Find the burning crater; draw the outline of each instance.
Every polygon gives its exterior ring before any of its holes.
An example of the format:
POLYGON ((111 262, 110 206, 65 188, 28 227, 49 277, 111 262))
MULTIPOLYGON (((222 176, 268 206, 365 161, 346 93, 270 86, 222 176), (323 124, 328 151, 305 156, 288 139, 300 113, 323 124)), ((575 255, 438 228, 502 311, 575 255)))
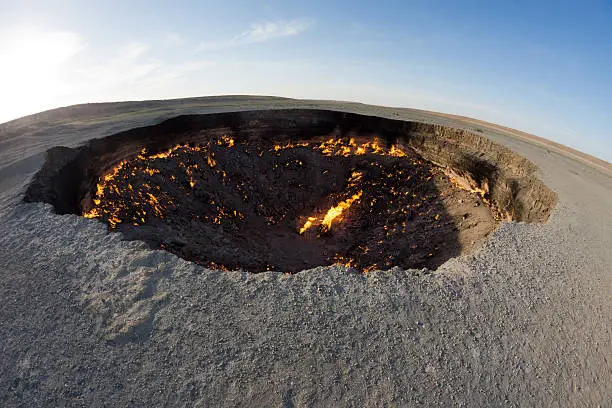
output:
POLYGON ((424 267, 435 268, 450 258, 474 249, 502 220, 546 221, 557 197, 535 177, 535 168, 530 162, 480 136, 465 131, 437 126, 329 111, 289 110, 285 111, 259 111, 176 117, 156 125, 97 139, 78 149, 51 148, 46 162, 29 187, 24 200, 50 202, 58 213, 74 213, 105 222, 110 230, 122 232, 127 239, 142 240, 157 249, 164 249, 186 259, 212 268, 229 269, 243 268, 255 272, 270 270, 293 272, 338 262, 362 270, 424 267))
MULTIPOLYGON (((454 232, 455 224, 447 217, 444 202, 439 193, 439 188, 449 191, 454 188, 448 181, 444 184, 444 174, 410 150, 405 151, 394 145, 383 147, 381 141, 350 138, 315 139, 278 144, 238 142, 226 135, 196 146, 178 145, 164 152, 148 154, 145 148, 134 158, 119 163, 97 185, 92 208, 84 213, 84 217, 97 218, 133 239, 141 239, 190 260, 224 268, 244 268, 255 271, 274 269, 294 271, 339 262, 365 270, 400 265, 430 265, 434 255, 445 249, 445 236, 454 232)), ((486 222, 493 226, 493 218, 486 209, 486 222)))

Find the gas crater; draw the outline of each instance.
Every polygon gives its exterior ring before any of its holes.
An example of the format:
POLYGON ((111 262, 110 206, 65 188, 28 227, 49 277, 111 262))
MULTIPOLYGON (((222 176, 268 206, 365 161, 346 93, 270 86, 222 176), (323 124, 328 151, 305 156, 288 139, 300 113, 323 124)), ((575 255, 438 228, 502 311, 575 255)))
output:
POLYGON ((281 110, 179 116, 164 122, 89 141, 87 145, 74 149, 59 147, 49 150, 45 164, 32 181, 23 199, 51 203, 58 214, 74 213, 106 223, 110 231, 122 233, 126 239, 145 241, 152 249, 162 249, 211 269, 297 272, 314 267, 340 263, 363 272, 394 267, 435 269, 450 258, 475 250, 501 221, 545 222, 556 202, 556 195, 537 179, 535 166, 513 152, 469 131, 433 125, 330 111, 308 110, 281 110))

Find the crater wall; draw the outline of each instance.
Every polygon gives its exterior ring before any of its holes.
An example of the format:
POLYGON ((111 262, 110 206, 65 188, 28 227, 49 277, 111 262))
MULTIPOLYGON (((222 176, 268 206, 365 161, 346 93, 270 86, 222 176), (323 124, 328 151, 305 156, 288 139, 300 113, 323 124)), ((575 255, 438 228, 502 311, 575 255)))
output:
POLYGON ((465 130, 436 125, 326 110, 293 109, 289 110, 265 110, 199 115, 185 115, 170 119, 156 125, 134 129, 91 141, 82 147, 75 149, 56 147, 49 150, 44 165, 31 182, 24 196, 26 202, 44 202, 52 204, 58 214, 74 213, 79 214, 90 209, 97 180, 120 162, 136 155, 144 148, 151 152, 162 151, 176 144, 204 142, 214 136, 228 135, 238 140, 265 140, 280 143, 338 132, 339 135, 355 134, 380 137, 390 145, 395 143, 413 149, 423 157, 441 166, 462 183, 482 193, 499 211, 506 220, 542 222, 547 220, 556 203, 556 194, 540 181, 534 164, 509 149, 495 143, 483 136, 465 130))

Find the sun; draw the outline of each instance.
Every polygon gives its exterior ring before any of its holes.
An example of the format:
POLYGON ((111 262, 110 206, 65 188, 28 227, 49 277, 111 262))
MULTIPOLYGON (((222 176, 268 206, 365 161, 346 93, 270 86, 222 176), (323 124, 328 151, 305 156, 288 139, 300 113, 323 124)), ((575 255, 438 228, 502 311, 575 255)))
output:
POLYGON ((8 33, 4 30, 0 35, 0 52, 3 62, 0 66, 0 87, 2 94, 0 101, 0 122, 2 122, 50 108, 65 104, 63 97, 66 93, 67 86, 66 79, 72 61, 76 55, 85 49, 84 42, 78 34, 70 32, 44 32, 20 29, 16 29, 8 33))

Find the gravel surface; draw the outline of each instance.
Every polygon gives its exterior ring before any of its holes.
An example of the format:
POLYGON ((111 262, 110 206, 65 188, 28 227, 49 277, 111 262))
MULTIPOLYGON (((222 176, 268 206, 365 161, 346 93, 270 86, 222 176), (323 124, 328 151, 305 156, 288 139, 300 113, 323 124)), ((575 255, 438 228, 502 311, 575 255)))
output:
POLYGON ((46 148, 57 145, 76 146, 86 140, 158 121, 179 114, 281 107, 328 108, 470 128, 474 124, 464 119, 419 111, 334 102, 302 101, 255 97, 220 97, 194 100, 131 103, 67 108, 37 115, 0 125, 0 297, 3 303, 0 312, 0 405, 5 406, 528 406, 612 406, 612 348, 610 331, 612 319, 612 175, 569 157, 556 147, 528 141, 497 127, 478 126, 486 136, 519 152, 538 165, 543 181, 560 195, 558 205, 547 224, 503 223, 475 253, 448 261, 436 271, 396 269, 364 275, 339 267, 318 268, 296 274, 209 271, 163 251, 150 251, 143 243, 122 241, 120 234, 108 234, 103 224, 73 215, 54 215, 49 205, 20 203, 26 184, 42 164, 46 148))

